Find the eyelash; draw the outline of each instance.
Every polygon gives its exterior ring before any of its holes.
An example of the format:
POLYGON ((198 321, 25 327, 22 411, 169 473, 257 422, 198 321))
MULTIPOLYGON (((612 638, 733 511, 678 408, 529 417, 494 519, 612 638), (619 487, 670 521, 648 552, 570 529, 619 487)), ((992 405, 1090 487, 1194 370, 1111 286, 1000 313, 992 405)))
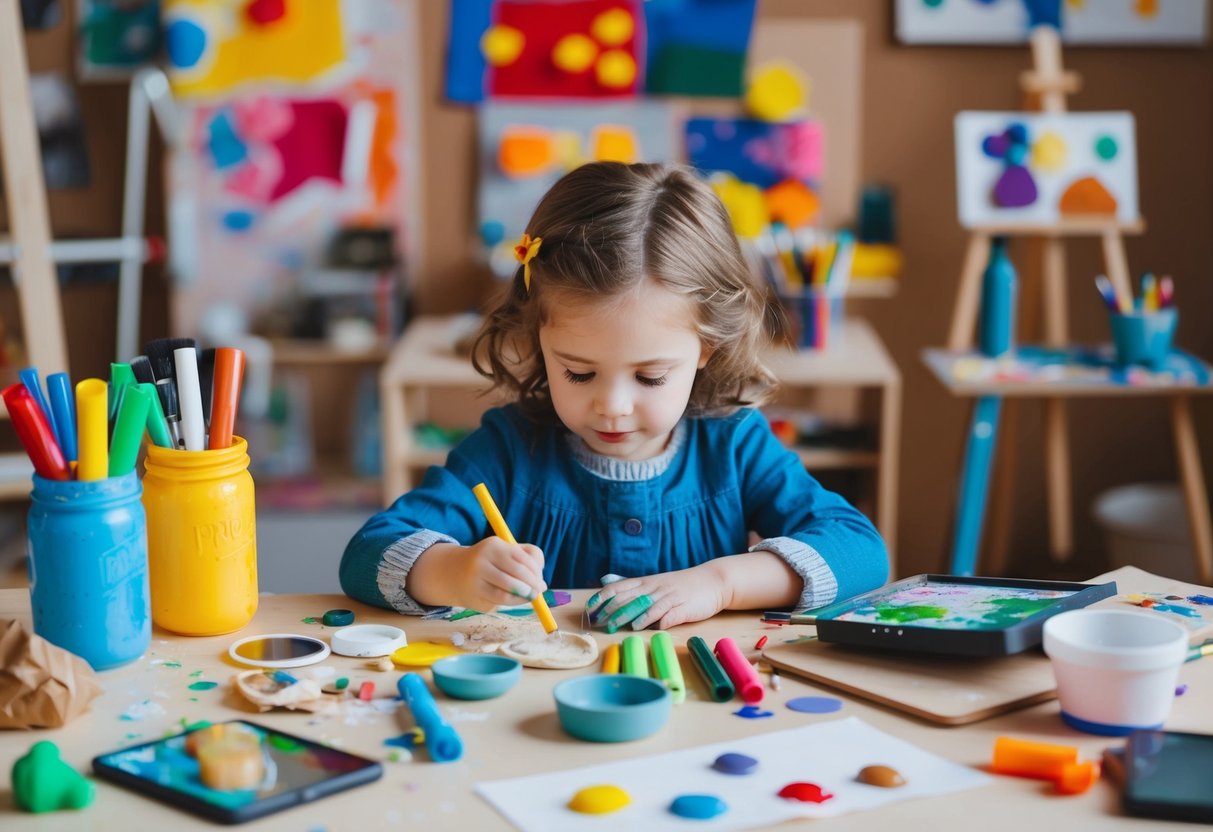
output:
MULTIPOLYGON (((564 376, 568 381, 574 384, 581 384, 588 383, 593 377, 594 373, 575 373, 570 370, 564 369, 564 376)), ((645 386, 652 387, 658 387, 662 385, 666 382, 666 375, 657 378, 653 378, 637 375, 636 378, 637 382, 645 386)))

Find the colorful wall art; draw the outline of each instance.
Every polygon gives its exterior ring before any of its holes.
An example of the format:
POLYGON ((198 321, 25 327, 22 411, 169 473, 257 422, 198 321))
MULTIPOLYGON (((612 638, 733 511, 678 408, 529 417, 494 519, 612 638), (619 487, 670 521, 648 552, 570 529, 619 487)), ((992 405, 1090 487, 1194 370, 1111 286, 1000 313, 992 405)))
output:
POLYGON ((512 248, 541 197, 564 173, 588 161, 659 162, 677 158, 674 112, 668 104, 639 102, 574 106, 484 104, 479 113, 479 168, 481 172, 478 205, 480 235, 494 272, 502 277, 512 275, 516 266, 512 248))
POLYGON ((710 821, 704 828, 731 830, 769 826, 795 819, 832 817, 878 807, 906 799, 952 793, 987 784, 992 780, 977 768, 952 762, 877 730, 855 716, 652 756, 639 756, 581 768, 561 769, 548 774, 478 783, 475 790, 521 830, 602 830, 608 822, 612 828, 655 830, 687 830, 691 818, 710 821), (860 770, 877 764, 899 772, 905 783, 890 789, 857 779, 860 770), (599 811, 610 809, 610 814, 589 814, 585 792, 596 786, 613 788, 629 797, 628 803, 597 801, 599 811), (709 797, 714 814, 686 814, 682 811, 689 796, 709 797), (743 767, 724 763, 746 762, 743 767))
POLYGON ((1007 222, 1054 223, 1065 217, 1100 216, 1131 224, 1139 219, 1134 118, 1128 112, 1050 113, 960 112, 955 118, 958 206, 961 225, 971 228, 1007 222))
POLYGON ((77 0, 76 19, 80 32, 78 58, 81 77, 86 80, 103 80, 128 77, 141 66, 152 63, 158 55, 162 41, 160 17, 161 13, 161 0, 77 0))
POLYGON ((646 89, 649 94, 669 95, 738 97, 742 92, 747 51, 757 0, 649 0, 645 4, 645 19, 648 27, 646 89))
MULTIPOLYGON (((194 335, 214 309, 235 310, 256 329, 283 330, 283 310, 299 300, 309 277, 326 266, 327 250, 339 229, 355 226, 390 228, 407 259, 416 239, 416 213, 408 204, 416 194, 409 177, 413 153, 409 114, 416 94, 407 86, 415 76, 415 0, 320 0, 316 12, 321 19, 333 8, 340 13, 330 20, 338 42, 313 55, 318 75, 292 80, 244 77, 217 67, 228 58, 216 57, 215 69, 183 86, 197 93, 180 101, 183 134, 170 159, 170 256, 174 280, 173 331, 194 335)), ((275 7, 302 18, 300 0, 286 0, 275 7)), ((257 1, 230 8, 247 19, 257 1)), ((293 66, 303 73, 303 60, 293 66)))
POLYGON ((500 97, 616 98, 634 96, 642 87, 644 22, 639 0, 573 0, 555 4, 544 0, 452 0, 450 7, 450 42, 448 52, 447 97, 467 104, 500 97))
MULTIPOLYGON (((1207 0, 1053 0, 1051 5, 1058 8, 1062 41, 1070 45, 1162 45, 1197 46, 1207 41, 1207 0)), ((1027 42, 1030 19, 1028 5, 1034 6, 1036 15, 1051 4, 1034 0, 896 0, 896 30, 899 41, 909 44, 1014 44, 1027 42)))
POLYGON ((234 92, 260 82, 295 84, 313 82, 344 65, 346 50, 341 0, 165 0, 163 20, 165 44, 174 93, 179 97, 215 96, 234 92))

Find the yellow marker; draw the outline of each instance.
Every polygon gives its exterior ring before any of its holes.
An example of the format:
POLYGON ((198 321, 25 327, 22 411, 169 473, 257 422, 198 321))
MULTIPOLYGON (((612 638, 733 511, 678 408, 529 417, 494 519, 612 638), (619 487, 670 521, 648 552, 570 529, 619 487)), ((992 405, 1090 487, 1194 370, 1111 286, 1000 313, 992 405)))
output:
MULTIPOLYGON (((517 543, 509 529, 496 504, 484 483, 480 483, 473 487, 473 491, 479 503, 495 534, 507 542, 513 544, 517 543)), ((551 633, 557 630, 557 624, 541 593, 530 601, 546 633, 551 633)))
POLYGON ((604 651, 601 672, 604 674, 618 674, 620 669, 620 649, 618 643, 611 643, 604 651))
POLYGON ((76 386, 76 397, 78 432, 78 459, 77 476, 80 481, 93 481, 108 478, 108 384, 103 380, 92 378, 80 381, 76 386))

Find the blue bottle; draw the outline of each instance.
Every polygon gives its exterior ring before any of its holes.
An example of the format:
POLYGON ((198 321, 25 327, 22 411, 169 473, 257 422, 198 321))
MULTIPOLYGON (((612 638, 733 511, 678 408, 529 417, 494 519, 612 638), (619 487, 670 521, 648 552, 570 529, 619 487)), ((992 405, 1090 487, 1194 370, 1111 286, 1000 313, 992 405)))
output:
POLYGON ((1013 350, 1014 345, 1017 287, 1017 276, 1013 265, 1007 255, 1007 241, 1005 237, 995 237, 992 242, 990 257, 983 276, 981 299, 979 333, 979 345, 981 353, 990 357, 1002 356, 1013 350))
POLYGON ((54 481, 33 475, 32 503, 28 516, 29 578, 34 629, 38 635, 86 660, 97 671, 126 664, 142 656, 151 641, 151 617, 145 513, 140 498, 143 489, 135 471, 122 476, 93 481, 54 481))

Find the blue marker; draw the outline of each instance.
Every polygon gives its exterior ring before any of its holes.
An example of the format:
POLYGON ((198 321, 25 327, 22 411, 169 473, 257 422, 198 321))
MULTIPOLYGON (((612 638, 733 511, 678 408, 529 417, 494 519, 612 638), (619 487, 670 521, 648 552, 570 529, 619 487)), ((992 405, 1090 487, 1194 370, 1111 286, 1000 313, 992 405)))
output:
POLYGON ((60 448, 68 461, 78 460, 75 400, 70 378, 67 373, 60 372, 49 375, 46 382, 53 423, 60 448))
POLYGON ((462 754, 462 742, 454 728, 444 721, 432 696, 422 677, 415 673, 410 672, 403 675, 398 683, 398 692, 412 713, 416 723, 423 731, 428 752, 433 762, 448 762, 458 760, 462 754))
POLYGON ((29 391, 42 410, 52 431, 57 438, 59 434, 55 420, 41 385, 38 371, 36 367, 29 367, 19 371, 19 376, 23 384, 29 391))

